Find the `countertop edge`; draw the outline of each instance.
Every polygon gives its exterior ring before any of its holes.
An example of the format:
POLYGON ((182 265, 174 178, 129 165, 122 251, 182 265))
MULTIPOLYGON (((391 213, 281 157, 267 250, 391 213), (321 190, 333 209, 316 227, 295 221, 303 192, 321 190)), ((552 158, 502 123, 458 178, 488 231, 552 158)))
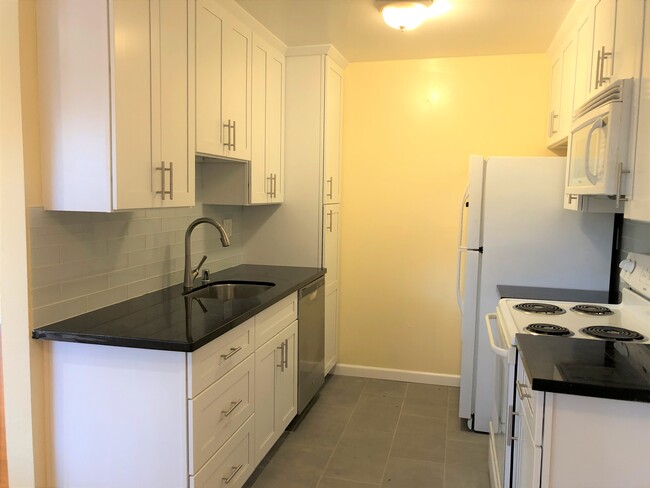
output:
MULTIPOLYGON (((32 339, 39 340, 109 346, 179 352, 192 352, 214 340, 245 322, 313 281, 323 277, 326 272, 326 268, 303 268, 315 270, 309 276, 288 287, 280 293, 274 295, 257 306, 233 318, 214 330, 190 343, 147 338, 125 337, 84 333, 49 330, 43 330, 53 324, 47 325, 39 328, 33 329, 31 335, 32 339)), ((179 286, 176 284, 153 293, 166 293, 173 288, 179 286)), ((278 268, 296 268, 292 266, 278 266, 278 268)), ((101 308, 87 313, 100 312, 101 308)), ((233 267, 222 271, 226 272, 235 268, 233 267)))

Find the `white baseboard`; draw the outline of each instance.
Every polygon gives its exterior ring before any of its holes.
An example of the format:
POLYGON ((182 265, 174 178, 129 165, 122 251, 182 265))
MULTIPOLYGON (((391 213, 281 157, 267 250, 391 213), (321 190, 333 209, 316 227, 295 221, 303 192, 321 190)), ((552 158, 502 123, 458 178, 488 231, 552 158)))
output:
POLYGON ((459 387, 460 383, 460 375, 439 374, 426 372, 373 367, 357 365, 343 364, 338 363, 332 371, 334 375, 351 376, 356 376, 368 378, 401 381, 446 386, 459 387))

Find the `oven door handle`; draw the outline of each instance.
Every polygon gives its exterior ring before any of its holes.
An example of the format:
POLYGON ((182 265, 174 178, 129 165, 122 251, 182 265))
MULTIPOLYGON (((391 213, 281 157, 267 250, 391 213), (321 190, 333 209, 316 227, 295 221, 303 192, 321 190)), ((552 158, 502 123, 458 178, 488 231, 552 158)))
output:
POLYGON ((494 340, 491 321, 498 319, 496 313, 485 314, 485 319, 488 336, 490 347, 496 355, 503 357, 508 357, 508 349, 504 349, 497 346, 494 340))

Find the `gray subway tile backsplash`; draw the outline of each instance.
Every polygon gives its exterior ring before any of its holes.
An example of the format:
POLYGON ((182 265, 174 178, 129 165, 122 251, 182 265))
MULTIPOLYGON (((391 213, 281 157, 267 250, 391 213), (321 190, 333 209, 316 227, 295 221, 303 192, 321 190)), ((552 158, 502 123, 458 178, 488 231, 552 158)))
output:
POLYGON ((629 252, 633 252, 646 254, 650 254, 650 222, 643 222, 625 219, 623 225, 621 246, 623 258, 629 252))
POLYGON ((232 219, 235 233, 231 238, 231 247, 222 248, 217 230, 207 226, 198 226, 192 236, 192 261, 195 266, 204 253, 209 257, 203 266, 213 272, 240 264, 242 251, 241 238, 237 233, 242 215, 242 207, 201 205, 198 201, 192 208, 152 209, 110 214, 46 211, 41 208, 30 208, 29 215, 31 258, 31 291, 34 326, 38 327, 135 297, 182 282, 184 262, 184 233, 190 221, 204 215, 220 222, 227 218, 232 219))

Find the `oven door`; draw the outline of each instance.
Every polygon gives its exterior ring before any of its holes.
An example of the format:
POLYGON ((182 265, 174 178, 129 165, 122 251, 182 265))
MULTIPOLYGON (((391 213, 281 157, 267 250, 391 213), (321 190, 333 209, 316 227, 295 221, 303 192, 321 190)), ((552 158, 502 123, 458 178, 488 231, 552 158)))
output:
POLYGON ((496 365, 495 389, 492 402, 491 417, 489 425, 489 462, 490 480, 492 488, 506 488, 511 486, 512 437, 512 412, 514 392, 516 349, 507 339, 508 336, 498 318, 498 314, 487 314, 485 319, 490 347, 494 353, 494 358, 496 365), (495 331, 493 326, 495 322, 498 326, 495 331))

